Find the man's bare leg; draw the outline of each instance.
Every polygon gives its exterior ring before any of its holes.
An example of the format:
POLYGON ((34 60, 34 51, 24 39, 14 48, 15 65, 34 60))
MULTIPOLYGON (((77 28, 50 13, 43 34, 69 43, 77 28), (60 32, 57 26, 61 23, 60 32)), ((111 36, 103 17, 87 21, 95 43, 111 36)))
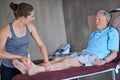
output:
MULTIPOLYGON (((32 75, 36 74, 40 72, 45 72, 44 63, 43 63, 36 65, 33 63, 31 63, 31 67, 28 72, 28 75, 32 75)), ((52 65, 61 61, 66 58, 64 57, 56 57, 58 58, 54 58, 54 59, 50 61, 51 65, 52 65)))
POLYGON ((13 62, 12 63, 16 69, 17 68, 22 74, 27 74, 28 70, 27 68, 23 63, 16 59, 15 59, 11 61, 13 62))
MULTIPOLYGON (((16 69, 17 68, 22 74, 27 74, 28 72, 28 67, 23 64, 23 63, 16 59, 12 60, 12 63, 16 69)), ((30 68, 30 61, 31 63, 30 58, 30 54, 27 55, 28 59, 29 66, 30 68)))
POLYGON ((51 71, 61 70, 66 69, 72 67, 82 66, 82 65, 76 58, 72 57, 68 57, 63 60, 63 61, 53 64, 52 67, 51 71))
MULTIPOLYGON (((63 60, 64 59, 66 58, 64 57, 57 57, 50 61, 50 65, 51 64, 57 63, 63 60)), ((42 64, 37 64, 40 66, 44 66, 44 63, 40 63, 42 64)))
POLYGON ((13 62, 12 63, 15 67, 16 68, 23 74, 33 75, 38 73, 39 72, 44 72, 45 70, 45 68, 34 64, 33 62, 29 60, 29 63, 32 65, 29 67, 25 66, 23 63, 16 59, 15 59, 11 61, 13 62))
MULTIPOLYGON (((72 67, 82 66, 82 64, 75 58, 71 57, 67 58, 69 57, 66 58, 59 62, 54 64, 51 64, 51 71, 61 70, 66 69, 72 67)), ((36 74, 40 72, 45 72, 45 70, 44 66, 40 66, 33 64, 32 65, 31 69, 28 70, 28 75, 32 75, 36 74)))
POLYGON ((49 62, 52 64, 57 63, 65 59, 65 57, 57 57, 49 62))
POLYGON ((28 75, 34 75, 40 72, 45 72, 45 70, 44 66, 37 65, 32 62, 31 63, 31 68, 29 68, 28 73, 28 75))

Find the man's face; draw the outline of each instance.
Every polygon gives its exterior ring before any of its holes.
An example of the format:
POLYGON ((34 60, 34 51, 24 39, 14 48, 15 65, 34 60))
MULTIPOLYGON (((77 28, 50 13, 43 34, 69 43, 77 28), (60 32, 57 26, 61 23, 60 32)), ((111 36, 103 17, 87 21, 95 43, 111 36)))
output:
POLYGON ((106 17, 105 17, 103 13, 97 13, 95 23, 96 21, 96 29, 101 30, 105 29, 107 27, 108 21, 106 17))

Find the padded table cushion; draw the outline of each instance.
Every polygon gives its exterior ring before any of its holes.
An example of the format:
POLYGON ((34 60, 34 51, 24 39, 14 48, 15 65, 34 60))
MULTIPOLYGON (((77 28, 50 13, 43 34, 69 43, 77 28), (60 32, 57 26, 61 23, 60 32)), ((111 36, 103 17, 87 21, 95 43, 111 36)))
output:
MULTIPOLYGON (((56 71, 42 72, 35 75, 30 76, 26 75, 19 74, 12 78, 14 79, 11 80, 61 80, 61 79, 73 77, 83 75, 97 72, 112 68, 113 68, 117 65, 116 64, 115 62, 111 62, 104 65, 100 66, 83 67, 82 66, 80 67, 75 67, 63 70, 56 71)), ((39 61, 35 61, 35 63, 39 63, 39 61)))

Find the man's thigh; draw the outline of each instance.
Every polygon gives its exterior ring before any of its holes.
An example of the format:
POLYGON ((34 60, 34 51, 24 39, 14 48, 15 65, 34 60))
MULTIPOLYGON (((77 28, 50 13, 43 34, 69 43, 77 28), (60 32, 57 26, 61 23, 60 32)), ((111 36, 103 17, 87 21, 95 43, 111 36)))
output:
POLYGON ((82 66, 82 64, 76 59, 78 58, 72 57, 66 57, 68 58, 64 59, 65 64, 70 66, 73 67, 82 66))

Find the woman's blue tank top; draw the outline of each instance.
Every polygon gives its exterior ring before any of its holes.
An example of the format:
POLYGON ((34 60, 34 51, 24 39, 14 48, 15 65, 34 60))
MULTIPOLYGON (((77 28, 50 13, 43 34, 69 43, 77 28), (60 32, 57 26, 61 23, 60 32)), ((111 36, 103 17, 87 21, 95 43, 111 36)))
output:
MULTIPOLYGON (((27 56, 28 52, 27 54, 27 51, 30 40, 30 33, 27 25, 26 28, 26 35, 22 37, 18 37, 16 36, 12 26, 12 23, 9 23, 9 25, 12 37, 6 41, 5 48, 6 51, 12 54, 24 56, 27 56)), ((2 62, 3 65, 10 68, 14 68, 14 67, 11 60, 3 59, 2 62)))

